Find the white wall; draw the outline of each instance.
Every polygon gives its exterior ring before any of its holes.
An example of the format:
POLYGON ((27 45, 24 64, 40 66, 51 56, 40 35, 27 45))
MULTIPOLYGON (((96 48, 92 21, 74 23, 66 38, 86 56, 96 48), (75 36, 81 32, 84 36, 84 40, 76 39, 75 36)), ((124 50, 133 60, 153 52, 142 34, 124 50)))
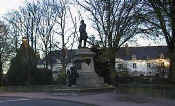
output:
MULTIPOLYGON (((115 67, 117 71, 121 71, 123 70, 119 70, 118 67, 119 64, 124 64, 125 68, 127 65, 127 69, 130 75, 133 76, 138 76, 142 75, 147 76, 154 76, 159 73, 158 64, 160 63, 157 63, 157 60, 128 60, 116 59, 116 62, 115 67), (136 68, 133 68, 133 64, 136 63, 136 68), (148 65, 146 64, 150 63, 150 67, 148 67, 148 65)), ((166 59, 165 61, 167 61, 166 59)))
MULTIPOLYGON (((61 61, 59 59, 55 60, 58 61, 54 64, 52 64, 52 70, 53 79, 56 80, 60 71, 61 71, 62 67, 61 61)), ((44 68, 44 65, 43 64, 39 64, 38 63, 37 68, 44 68)), ((51 66, 49 65, 48 64, 48 69, 51 69, 51 66)))

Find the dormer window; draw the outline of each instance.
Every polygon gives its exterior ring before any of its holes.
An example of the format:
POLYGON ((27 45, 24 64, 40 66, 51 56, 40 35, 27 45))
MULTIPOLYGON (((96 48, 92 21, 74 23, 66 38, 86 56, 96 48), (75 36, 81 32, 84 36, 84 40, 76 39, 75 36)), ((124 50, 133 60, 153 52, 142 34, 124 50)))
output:
POLYGON ((137 68, 136 67, 136 63, 133 63, 133 69, 137 68))

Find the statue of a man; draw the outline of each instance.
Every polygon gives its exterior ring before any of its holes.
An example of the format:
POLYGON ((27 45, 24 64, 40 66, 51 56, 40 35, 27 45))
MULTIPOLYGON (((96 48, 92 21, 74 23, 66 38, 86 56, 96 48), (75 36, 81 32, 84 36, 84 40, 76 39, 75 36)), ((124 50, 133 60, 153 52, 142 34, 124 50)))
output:
POLYGON ((82 40, 84 40, 84 47, 86 47, 87 38, 88 38, 86 30, 86 23, 85 25, 84 20, 81 20, 80 28, 79 29, 80 35, 79 44, 79 48, 80 48, 82 44, 82 40))

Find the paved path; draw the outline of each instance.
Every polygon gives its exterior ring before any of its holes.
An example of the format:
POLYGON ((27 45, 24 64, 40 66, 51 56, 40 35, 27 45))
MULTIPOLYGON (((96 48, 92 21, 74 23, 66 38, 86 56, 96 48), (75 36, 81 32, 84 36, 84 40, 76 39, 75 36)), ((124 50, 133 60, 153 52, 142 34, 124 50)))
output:
POLYGON ((127 95, 117 94, 113 92, 102 93, 94 94, 79 94, 81 95, 73 94, 69 95, 60 93, 45 93, 41 92, 27 93, 17 92, 19 93, 11 93, 3 92, 5 93, 0 93, 0 97, 25 97, 29 99, 51 99, 64 100, 73 101, 90 104, 95 104, 99 106, 175 106, 175 100, 161 99, 157 99, 149 97, 144 97, 132 95, 127 95))
POLYGON ((91 106, 89 105, 76 102, 67 101, 63 100, 49 99, 42 99, 30 98, 14 97, 0 97, 0 106, 91 106))

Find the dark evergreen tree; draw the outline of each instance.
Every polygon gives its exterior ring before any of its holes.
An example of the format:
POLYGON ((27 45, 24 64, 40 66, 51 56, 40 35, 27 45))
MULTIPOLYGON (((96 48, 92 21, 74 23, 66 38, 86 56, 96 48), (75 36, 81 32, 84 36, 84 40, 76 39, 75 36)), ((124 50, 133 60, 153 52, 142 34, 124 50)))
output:
POLYGON ((13 85, 23 85, 40 84, 45 84, 51 81, 52 79, 52 75, 51 71, 47 70, 41 70, 37 69, 36 64, 37 60, 39 59, 32 48, 28 45, 28 41, 25 39, 23 39, 23 42, 21 46, 17 52, 16 57, 14 57, 11 61, 11 65, 9 70, 7 74, 8 76, 8 84, 13 85))

